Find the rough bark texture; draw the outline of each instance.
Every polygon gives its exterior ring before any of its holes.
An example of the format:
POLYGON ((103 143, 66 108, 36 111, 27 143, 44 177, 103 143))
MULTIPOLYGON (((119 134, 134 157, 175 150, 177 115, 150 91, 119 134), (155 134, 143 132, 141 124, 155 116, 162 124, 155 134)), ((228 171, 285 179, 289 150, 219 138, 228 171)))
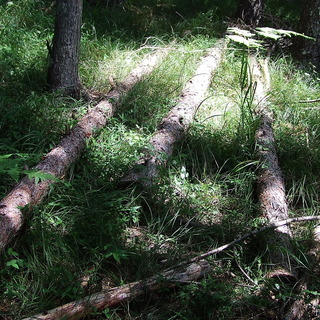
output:
POLYGON ((167 271, 150 278, 114 288, 104 292, 97 293, 92 295, 56 308, 39 315, 24 319, 25 320, 33 320, 38 319, 47 320, 70 319, 74 320, 83 318, 91 312, 115 306, 126 301, 136 298, 150 292, 165 288, 169 288, 174 286, 178 283, 190 282, 204 277, 210 269, 208 262, 204 260, 191 264, 182 271, 172 270, 167 271))
POLYGON ((213 72, 218 68, 222 58, 223 50, 220 45, 210 51, 208 55, 203 58, 194 75, 188 82, 184 88, 178 103, 162 121, 158 129, 151 139, 152 150, 146 151, 145 156, 140 159, 136 164, 122 180, 122 184, 126 185, 137 181, 145 187, 151 186, 158 173, 158 167, 165 164, 167 158, 171 156, 175 144, 183 138, 193 119, 196 111, 203 100, 210 85, 213 72))
MULTIPOLYGON (((50 151, 34 169, 48 173, 58 178, 62 178, 68 168, 79 156, 84 148, 86 139, 99 129, 105 126, 107 119, 113 116, 117 103, 122 95, 128 91, 144 76, 150 73, 157 63, 167 52, 167 50, 161 50, 152 55, 148 55, 136 69, 132 71, 124 81, 107 95, 106 100, 101 101, 98 105, 89 111, 78 123, 67 136, 65 136, 57 147, 50 151), (114 102, 113 105, 110 101, 114 102)), ((34 179, 29 179, 25 176, 19 183, 0 203, 0 253, 21 228, 25 217, 21 209, 29 205, 37 205, 47 193, 50 185, 55 182, 51 180, 47 180, 36 183, 34 179)))
POLYGON ((295 41, 300 41, 296 44, 299 51, 304 57, 308 59, 317 67, 318 71, 320 71, 320 0, 307 0, 306 4, 302 13, 299 24, 299 31, 311 37, 313 37, 317 41, 300 38, 295 41))
MULTIPOLYGON (((269 109, 266 97, 267 95, 269 79, 266 62, 264 66, 265 77, 261 71, 260 66, 253 58, 251 62, 253 79, 256 84, 255 101, 258 105, 257 112, 260 117, 260 123, 256 132, 256 153, 260 163, 258 170, 257 193, 259 201, 261 213, 267 219, 270 224, 274 223, 278 221, 288 219, 288 213, 283 176, 279 166, 272 126, 273 121, 271 113, 269 109)), ((292 236, 289 226, 285 225, 276 229, 272 239, 269 241, 270 247, 270 258, 273 269, 268 276, 273 277, 279 277, 292 278, 296 276, 296 272, 291 267, 292 263, 286 254, 282 252, 281 247, 288 252, 292 252, 290 240, 292 236)))
POLYGON ((251 26, 251 27, 255 27, 259 25, 261 21, 264 8, 264 0, 239 0, 238 5, 236 12, 236 18, 238 18, 242 20, 245 24, 251 26))
POLYGON ((48 73, 48 82, 52 90, 62 90, 67 94, 75 98, 80 98, 80 83, 78 71, 79 50, 80 44, 82 13, 83 0, 57 0, 56 5, 56 17, 52 51, 50 54, 50 63, 48 73))

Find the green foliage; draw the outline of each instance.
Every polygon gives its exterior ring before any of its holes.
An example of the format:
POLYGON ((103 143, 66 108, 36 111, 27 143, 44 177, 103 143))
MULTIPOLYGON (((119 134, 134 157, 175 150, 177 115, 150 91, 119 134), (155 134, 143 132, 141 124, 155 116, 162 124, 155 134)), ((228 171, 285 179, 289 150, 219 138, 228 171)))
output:
POLYGON ((7 261, 6 263, 6 267, 12 267, 18 269, 19 269, 24 266, 24 262, 23 259, 19 259, 18 256, 20 255, 11 248, 10 247, 7 251, 7 253, 8 255, 13 257, 13 259, 7 261))
MULTIPOLYGON (((208 96, 197 109, 196 118, 186 137, 175 149, 174 153, 153 189, 145 192, 131 188, 119 190, 118 181, 149 146, 149 140, 162 118, 178 100, 182 87, 192 76, 199 60, 225 30, 225 17, 235 10, 236 1, 165 0, 161 1, 129 0, 121 7, 109 7, 102 1, 85 1, 82 31, 80 66, 81 80, 85 87, 104 95, 116 84, 120 83, 145 55, 158 47, 169 46, 171 50, 168 57, 121 101, 115 116, 97 136, 89 138, 83 156, 73 165, 60 183, 55 184, 42 204, 35 208, 26 208, 26 228, 18 240, 7 249, 1 262, 0 287, 1 316, 10 319, 20 319, 102 290, 150 276, 181 261, 232 240, 242 234, 265 223, 258 210, 255 195, 254 135, 256 127, 254 96, 255 92, 248 66, 248 48, 259 51, 261 40, 296 34, 285 30, 298 16, 290 1, 268 1, 268 9, 286 19, 286 24, 262 28, 255 33, 231 28, 229 38, 241 44, 235 48, 229 47, 222 63, 214 77, 208 96)), ((24 174, 38 182, 46 179, 60 181, 51 175, 31 169, 96 102, 75 101, 45 91, 47 56, 46 41, 52 41, 54 9, 51 1, 18 0, 0 3, 0 131, 0 192, 3 197, 24 174)), ((147 295, 140 300, 95 313, 91 318, 120 319, 234 319, 270 316, 266 310, 277 310, 276 301, 285 302, 294 296, 288 287, 265 280, 267 249, 263 241, 249 238, 246 243, 210 259, 213 270, 207 278, 198 282, 179 285, 178 289, 167 289, 154 295, 147 295)), ((319 210, 319 198, 320 142, 318 102, 306 103, 301 101, 320 98, 319 77, 313 70, 301 70, 289 57, 281 56, 271 60, 272 88, 268 97, 275 116, 274 128, 280 161, 286 180, 291 215, 316 214, 319 210)), ((302 268, 310 268, 306 253, 313 227, 311 223, 294 229, 297 238, 295 259, 302 268)), ((309 301, 320 292, 319 281, 315 278, 306 294, 309 301)))
POLYGON ((17 182, 21 172, 22 174, 22 163, 29 158, 29 155, 23 154, 7 154, 3 155, 0 155, 0 175, 7 174, 13 179, 17 182))
POLYGON ((34 179, 35 183, 37 184, 40 182, 47 180, 51 180, 56 182, 60 182, 60 179, 59 179, 53 175, 48 173, 37 170, 27 170, 23 171, 28 177, 30 179, 34 179))
POLYGON ((291 29, 296 27, 300 17, 302 9, 306 2, 302 1, 298 1, 284 0, 280 2, 277 0, 266 0, 267 9, 267 13, 271 18, 265 19, 264 23, 268 23, 272 27, 278 28, 280 24, 280 26, 284 26, 291 29))
POLYGON ((187 285, 188 286, 183 287, 179 293, 179 297, 183 306, 182 311, 176 313, 183 319, 212 319, 213 317, 220 318, 226 318, 228 314, 231 315, 232 291, 232 286, 226 282, 221 282, 213 278, 209 278, 199 283, 187 285))
POLYGON ((249 32, 251 31, 241 29, 234 27, 226 29, 229 34, 226 37, 226 38, 236 43, 243 45, 248 48, 263 48, 263 40, 258 40, 254 38, 257 35, 265 39, 271 39, 276 41, 282 38, 287 37, 296 36, 311 40, 316 40, 303 34, 289 30, 277 29, 272 28, 268 27, 257 27, 254 31, 255 33, 249 32))
POLYGON ((281 37, 288 36, 286 37, 297 36, 302 37, 306 39, 314 40, 316 39, 307 36, 303 34, 289 30, 277 29, 272 28, 268 27, 259 27, 255 29, 257 34, 266 38, 270 38, 274 40, 277 40, 281 38, 281 37))

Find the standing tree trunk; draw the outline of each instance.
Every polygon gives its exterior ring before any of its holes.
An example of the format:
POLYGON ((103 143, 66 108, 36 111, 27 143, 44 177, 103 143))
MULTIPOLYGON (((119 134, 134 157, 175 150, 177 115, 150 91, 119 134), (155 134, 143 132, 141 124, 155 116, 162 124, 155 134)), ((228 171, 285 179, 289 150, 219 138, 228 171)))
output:
POLYGON ((298 48, 297 52, 303 53, 304 57, 311 61, 316 67, 320 72, 320 0, 307 0, 304 9, 300 18, 299 26, 298 28, 300 32, 312 37, 316 40, 303 39, 299 39, 298 48))
POLYGON ((52 90, 61 90, 66 94, 78 99, 80 98, 81 87, 79 78, 78 69, 79 52, 83 3, 82 0, 57 0, 56 7, 56 18, 52 50, 50 50, 50 63, 48 73, 48 82, 52 90))
POLYGON ((254 28, 260 24, 264 7, 264 0, 239 0, 237 10, 235 15, 237 16, 235 17, 241 19, 244 23, 254 28))

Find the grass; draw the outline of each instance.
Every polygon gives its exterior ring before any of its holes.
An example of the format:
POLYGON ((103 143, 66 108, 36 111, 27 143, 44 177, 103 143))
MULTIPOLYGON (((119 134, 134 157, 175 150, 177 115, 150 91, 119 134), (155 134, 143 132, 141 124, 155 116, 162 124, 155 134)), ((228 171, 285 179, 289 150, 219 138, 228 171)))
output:
MULTIPOLYGON (((170 54, 153 73, 136 86, 123 100, 115 116, 97 136, 88 140, 84 154, 70 169, 62 182, 55 185, 41 205, 28 211, 25 229, 1 259, 0 282, 0 319, 10 320, 32 315, 95 292, 150 276, 185 259, 221 245, 262 224, 255 197, 255 182, 254 133, 256 123, 248 89, 250 80, 244 70, 246 56, 241 48, 230 46, 212 82, 208 97, 197 110, 196 118, 185 139, 176 147, 174 155, 162 172, 151 198, 149 193, 133 187, 121 191, 117 186, 122 176, 140 156, 162 118, 176 102, 184 85, 191 77, 199 60, 221 35, 226 26, 226 15, 234 9, 234 3, 226 0, 223 6, 217 1, 187 1, 195 10, 189 11, 185 2, 167 0, 160 3, 142 1, 129 1, 125 9, 111 9, 98 3, 85 3, 80 70, 82 83, 89 90, 104 94, 111 90, 112 82, 119 83, 137 65, 143 56, 157 47, 171 46, 170 54)), ((0 3, 0 116, 0 195, 5 196, 22 176, 25 165, 32 166, 57 143, 86 111, 90 104, 85 101, 71 101, 55 93, 47 93, 45 83, 47 62, 46 41, 52 38, 54 8, 49 1, 22 0, 0 3)), ((264 240, 254 238, 230 250, 209 259, 213 269, 207 279, 181 286, 174 290, 167 290, 91 315, 87 319, 248 319, 255 314, 262 319, 275 319, 277 315, 273 311, 292 294, 291 289, 266 279, 268 248, 264 240)), ((316 72, 303 70, 287 54, 281 53, 270 60, 272 86, 269 98, 275 115, 274 127, 280 162, 286 181, 290 216, 317 214, 319 210, 319 128, 318 103, 301 103, 302 100, 319 98, 320 89, 316 72)), ((296 257, 302 269, 309 266, 306 256, 314 223, 293 227, 296 238, 296 257)), ((320 289, 318 280, 313 280, 308 299, 312 299, 320 289)), ((282 9, 270 1, 270 10, 283 19, 282 9)), ((292 23, 297 16, 291 11, 286 23, 292 23)))

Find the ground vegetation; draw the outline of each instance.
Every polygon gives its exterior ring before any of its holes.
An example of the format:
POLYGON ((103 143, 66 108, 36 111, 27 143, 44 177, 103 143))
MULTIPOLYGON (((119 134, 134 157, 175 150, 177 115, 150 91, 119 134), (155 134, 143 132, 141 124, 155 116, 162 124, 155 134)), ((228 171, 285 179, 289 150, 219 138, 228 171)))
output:
POLYGON ((290 49, 293 35, 282 31, 298 25, 302 8, 296 1, 266 1, 263 16, 263 26, 282 30, 279 37, 270 38, 270 28, 256 31, 234 20, 237 1, 154 1, 138 0, 116 1, 84 1, 79 60, 79 78, 86 93, 81 99, 71 99, 60 92, 48 91, 47 72, 50 61, 46 44, 53 39, 55 15, 54 2, 45 0, 22 0, 0 2, 0 195, 4 199, 25 176, 37 185, 53 179, 41 202, 18 208, 26 218, 19 233, 4 249, 0 259, 0 319, 7 320, 29 318, 89 297, 105 297, 133 284, 155 285, 156 290, 138 287, 137 295, 102 308, 91 308, 85 319, 284 319, 319 319, 320 282, 317 261, 317 218, 319 211, 320 134, 319 129, 319 75, 311 65, 303 66, 291 56, 290 49), (133 183, 124 188, 121 181, 131 167, 152 148, 150 142, 160 123, 177 104, 186 84, 192 80, 202 58, 216 46, 222 37, 227 46, 220 64, 213 75, 208 91, 195 110, 194 117, 158 172, 157 178, 149 189, 133 183), (257 87, 249 61, 250 54, 260 61, 267 59, 270 78, 266 94, 278 164, 281 169, 289 220, 267 227, 271 222, 261 212, 257 178, 264 167, 257 153, 256 133, 261 120, 261 99, 256 99, 257 87), (84 139, 83 150, 61 175, 52 177, 34 169, 77 125, 111 91, 119 87, 147 56, 163 49, 168 50, 167 56, 124 95, 117 98, 117 107, 112 118, 84 139), (286 280, 269 276, 273 257, 275 229, 290 223, 290 248, 279 244, 278 249, 295 266, 295 279, 286 280), (205 266, 205 274, 187 278, 187 269, 198 264, 205 266))

